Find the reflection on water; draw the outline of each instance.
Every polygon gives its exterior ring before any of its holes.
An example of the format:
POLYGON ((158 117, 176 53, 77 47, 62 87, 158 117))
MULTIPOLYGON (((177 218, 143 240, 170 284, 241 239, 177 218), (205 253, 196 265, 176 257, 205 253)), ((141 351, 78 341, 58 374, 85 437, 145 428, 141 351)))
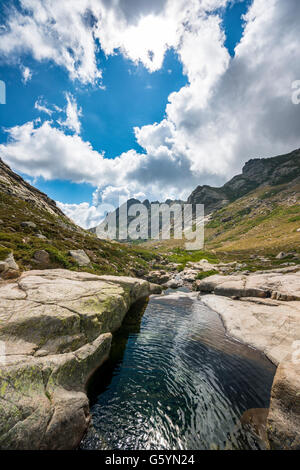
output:
POLYGON ((138 305, 129 312, 121 328, 114 336, 110 358, 93 378, 89 386, 89 393, 94 430, 85 440, 81 448, 124 449, 181 449, 188 450, 224 448, 239 449, 256 449, 262 444, 241 425, 240 419, 247 409, 268 408, 275 367, 258 352, 227 337, 219 316, 194 297, 179 292, 171 295, 153 297, 147 305, 138 305))

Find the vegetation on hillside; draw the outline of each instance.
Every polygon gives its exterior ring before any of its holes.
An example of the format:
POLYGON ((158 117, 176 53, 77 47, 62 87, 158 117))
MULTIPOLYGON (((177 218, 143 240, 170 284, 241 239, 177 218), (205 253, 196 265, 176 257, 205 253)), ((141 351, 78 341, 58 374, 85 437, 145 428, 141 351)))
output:
POLYGON ((206 226, 206 248, 212 250, 226 252, 242 251, 247 252, 267 252, 271 255, 283 251, 292 251, 299 252, 300 233, 298 232, 300 225, 300 183, 299 179, 291 183, 274 187, 262 187, 254 191, 212 214, 210 221, 206 226))
POLYGON ((139 247, 134 247, 114 242, 100 240, 93 234, 80 228, 74 224, 66 217, 53 214, 36 207, 32 203, 0 191, 0 260, 5 259, 9 253, 13 252, 16 261, 22 270, 46 268, 64 268, 85 271, 98 274, 111 274, 134 275, 139 271, 148 269, 148 262, 160 258, 158 254, 139 247), (80 267, 70 255, 69 250, 84 249, 91 260, 91 265, 87 267, 80 267), (44 250, 50 255, 50 263, 46 266, 39 265, 34 259, 34 253, 38 250, 44 250), (24 227, 20 224, 30 221, 37 227, 24 227), (41 236, 46 238, 39 238, 41 236))

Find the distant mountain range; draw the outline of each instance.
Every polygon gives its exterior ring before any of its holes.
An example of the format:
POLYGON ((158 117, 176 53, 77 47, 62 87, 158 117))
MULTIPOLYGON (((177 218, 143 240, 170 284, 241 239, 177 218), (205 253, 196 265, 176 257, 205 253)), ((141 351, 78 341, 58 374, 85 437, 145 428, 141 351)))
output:
MULTIPOLYGON (((300 176, 300 148, 288 154, 269 158, 258 158, 249 160, 244 166, 241 174, 234 177, 221 187, 214 187, 206 185, 198 186, 191 194, 186 201, 177 201, 168 200, 164 203, 170 206, 176 204, 183 204, 186 202, 193 205, 200 204, 204 204, 206 216, 210 216, 223 208, 261 188, 269 186, 274 188, 296 181, 300 176)), ((150 201, 146 200, 142 202, 136 199, 131 199, 126 202, 128 208, 135 204, 142 204, 148 209, 148 215, 149 237, 151 232, 150 201)), ((117 223, 119 219, 120 207, 115 210, 117 223)), ((135 217, 128 217, 128 226, 133 219, 135 217)), ((93 228, 89 230, 96 233, 96 228, 93 228)), ((105 224, 106 223, 102 223, 102 228, 105 224)))

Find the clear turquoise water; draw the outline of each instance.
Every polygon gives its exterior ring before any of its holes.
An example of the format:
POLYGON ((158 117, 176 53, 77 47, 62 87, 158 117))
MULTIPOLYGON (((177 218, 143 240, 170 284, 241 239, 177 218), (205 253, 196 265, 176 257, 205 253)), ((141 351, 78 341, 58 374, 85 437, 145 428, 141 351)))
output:
POLYGON ((197 300, 177 292, 163 297, 152 297, 147 306, 140 304, 130 311, 121 328, 114 336, 110 358, 94 376, 89 386, 89 393, 94 430, 84 441, 83 448, 114 449, 192 450, 203 449, 257 449, 262 445, 255 436, 241 426, 240 418, 247 409, 268 407, 271 387, 276 368, 260 353, 227 337, 219 316, 197 300))

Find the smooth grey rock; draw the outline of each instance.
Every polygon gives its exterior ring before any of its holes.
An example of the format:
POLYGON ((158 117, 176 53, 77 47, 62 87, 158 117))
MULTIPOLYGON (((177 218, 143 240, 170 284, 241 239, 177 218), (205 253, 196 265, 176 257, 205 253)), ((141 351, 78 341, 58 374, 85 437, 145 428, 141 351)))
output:
POLYGON ((89 257, 87 255, 84 250, 72 250, 68 253, 71 255, 75 262, 77 262, 80 267, 81 265, 81 267, 90 265, 91 261, 89 257))
POLYGON ((5 258, 5 263, 7 264, 9 268, 15 270, 19 270, 19 266, 17 264, 14 259, 13 253, 10 253, 6 259, 5 258))
POLYGON ((300 271, 284 274, 276 272, 266 272, 262 274, 255 273, 247 275, 241 274, 226 276, 218 275, 214 275, 206 279, 197 281, 195 283, 196 290, 207 293, 213 293, 218 295, 230 297, 234 296, 239 297, 257 297, 264 298, 271 297, 274 299, 290 301, 296 300, 300 300, 300 271))
POLYGON ((126 313, 133 302, 148 296, 155 289, 146 281, 138 279, 109 276, 100 276, 58 269, 56 270, 30 271, 22 274, 18 281, 0 285, 0 340, 5 343, 6 355, 0 358, 1 385, 0 390, 0 449, 28 450, 47 449, 73 449, 78 445, 88 426, 90 418, 88 401, 85 390, 88 378, 108 358, 111 341, 111 333, 120 327, 126 313))
POLYGON ((201 301, 218 313, 219 313, 223 320, 228 333, 235 338, 256 348, 264 352, 271 361, 278 365, 290 351, 293 343, 300 338, 300 301, 287 302, 277 301, 271 299, 251 298, 245 298, 242 300, 232 300, 231 298, 210 294, 201 296, 201 301))

